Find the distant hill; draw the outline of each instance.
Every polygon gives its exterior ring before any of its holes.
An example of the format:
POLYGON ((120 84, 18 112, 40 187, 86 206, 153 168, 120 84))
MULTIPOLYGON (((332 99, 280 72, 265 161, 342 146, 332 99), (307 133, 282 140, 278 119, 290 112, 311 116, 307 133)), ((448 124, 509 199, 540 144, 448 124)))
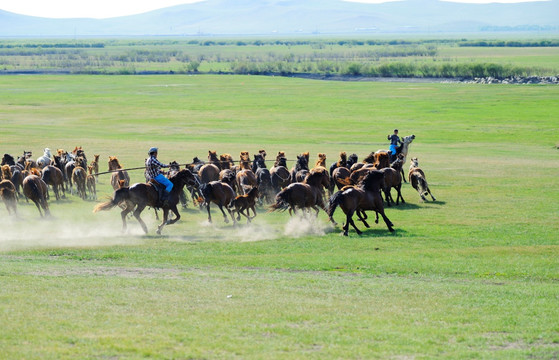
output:
POLYGON ((415 33, 503 31, 559 31, 559 0, 505 4, 500 3, 480 4, 453 3, 434 0, 408 0, 374 4, 355 3, 338 0, 207 0, 202 2, 169 7, 137 15, 104 19, 77 18, 73 19, 58 19, 24 16, 0 10, 0 37, 26 36, 30 37, 79 36, 102 36, 119 35, 123 36, 162 35, 218 35, 297 34, 404 33, 415 33))

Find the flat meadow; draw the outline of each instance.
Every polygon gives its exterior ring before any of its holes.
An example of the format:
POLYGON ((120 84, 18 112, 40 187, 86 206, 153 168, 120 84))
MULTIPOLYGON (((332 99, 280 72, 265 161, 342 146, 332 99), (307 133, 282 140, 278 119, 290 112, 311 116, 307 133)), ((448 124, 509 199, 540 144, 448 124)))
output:
MULTIPOLYGON (((178 223, 164 228, 162 236, 155 236, 157 222, 152 209, 142 212, 150 233, 144 236, 137 221, 130 219, 128 232, 122 234, 119 210, 92 213, 93 206, 112 194, 108 175, 99 176, 98 200, 82 200, 68 193, 61 201, 50 200, 51 218, 41 219, 34 205, 20 199, 17 217, 10 216, 0 203, 0 346, 3 358, 73 359, 77 358, 284 359, 366 358, 551 359, 559 357, 559 105, 559 87, 551 85, 490 85, 428 82, 320 81, 281 77, 199 75, 113 76, 91 75, 8 75, 0 77, 1 152, 17 155, 28 149, 38 158, 44 148, 69 150, 81 145, 89 159, 99 153, 103 172, 109 156, 117 156, 126 168, 142 166, 149 147, 159 146, 159 160, 189 163, 196 156, 206 161, 209 149, 239 158, 239 152, 266 149, 269 168, 278 151, 285 151, 289 160, 309 150, 313 165, 319 152, 326 153, 328 165, 336 161, 341 150, 363 158, 371 152, 388 147, 386 136, 398 127, 401 136, 415 135, 408 157, 417 157, 437 201, 423 201, 407 182, 402 191, 406 203, 385 209, 396 230, 390 234, 383 223, 371 225, 360 237, 351 229, 348 237, 339 236, 344 217, 340 209, 334 214, 339 226, 332 226, 323 212, 317 217, 292 217, 260 207, 252 224, 227 225, 213 206, 213 223, 190 202, 178 223)), ((133 182, 144 182, 143 171, 129 171, 133 182)))

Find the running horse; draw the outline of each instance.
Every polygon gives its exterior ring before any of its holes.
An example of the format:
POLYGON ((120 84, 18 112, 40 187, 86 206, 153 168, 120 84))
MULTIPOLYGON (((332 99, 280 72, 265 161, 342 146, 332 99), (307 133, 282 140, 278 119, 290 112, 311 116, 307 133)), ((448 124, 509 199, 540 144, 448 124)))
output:
POLYGON ((165 225, 170 225, 178 221, 180 217, 177 207, 179 200, 179 195, 182 191, 185 185, 192 186, 197 184, 195 177, 188 169, 183 169, 173 175, 168 179, 173 183, 173 187, 170 193, 167 206, 160 204, 158 191, 154 186, 148 183, 137 183, 129 187, 124 186, 115 191, 112 199, 106 202, 99 204, 94 208, 93 212, 109 210, 122 203, 124 208, 121 212, 121 216, 123 224, 122 230, 123 232, 127 230, 126 218, 129 213, 133 212, 134 217, 138 220, 144 232, 147 234, 148 230, 146 225, 140 216, 143 210, 148 206, 163 209, 163 220, 156 232, 160 235, 162 230, 165 225), (168 220, 169 211, 172 211, 176 216, 173 220, 168 220))
POLYGON ((378 170, 371 170, 359 185, 355 186, 349 186, 335 193, 330 199, 329 204, 328 215, 332 218, 337 207, 340 206, 346 215, 346 221, 343 227, 343 235, 348 237, 349 225, 351 225, 360 236, 362 233, 356 226, 352 218, 355 213, 367 228, 369 226, 366 221, 365 210, 374 210, 378 214, 380 213, 390 232, 394 231, 392 223, 385 214, 382 198, 380 194, 381 186, 384 176, 382 172, 378 170))
POLYGON ((130 178, 126 170, 122 170, 122 166, 116 156, 109 156, 108 167, 108 171, 113 171, 111 178, 111 184, 114 190, 120 189, 119 182, 120 180, 124 180, 124 186, 129 186, 130 182, 130 178))
MULTIPOLYGON (((328 177, 323 176, 328 174, 322 171, 310 170, 303 182, 292 183, 281 191, 276 196, 276 203, 270 206, 270 211, 275 211, 277 210, 284 211, 288 209, 290 215, 295 214, 297 209, 315 209, 317 217, 320 210, 318 209, 322 209, 327 213, 323 197, 323 188, 328 188, 329 184, 328 177)), ((333 218, 329 216, 330 221, 334 222, 333 218)))

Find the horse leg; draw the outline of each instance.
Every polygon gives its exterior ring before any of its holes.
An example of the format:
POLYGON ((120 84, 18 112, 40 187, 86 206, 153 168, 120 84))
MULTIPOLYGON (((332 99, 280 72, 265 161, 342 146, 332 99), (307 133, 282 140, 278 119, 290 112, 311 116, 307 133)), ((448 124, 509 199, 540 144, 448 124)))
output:
POLYGON ((169 225, 176 223, 181 217, 178 211, 178 209, 176 205, 173 205, 175 206, 170 207, 169 211, 170 210, 175 214, 175 218, 171 220, 167 220, 166 224, 169 225))
MULTIPOLYGON (((362 233, 356 226, 356 225, 353 220, 353 216, 354 212, 352 211, 348 213, 347 218, 347 222, 352 225, 353 229, 354 228, 358 235, 361 235, 362 233)), ((347 224, 346 223, 347 228, 348 230, 349 229, 349 225, 347 224)), ((347 230, 345 235, 347 236, 347 230)))
POLYGON ((134 212, 134 217, 137 219, 145 233, 146 233, 147 235, 148 231, 146 224, 143 221, 140 216, 141 212, 142 212, 146 205, 138 205, 135 211, 134 212))
POLYGON ((396 187, 395 187, 397 191, 397 198, 396 205, 400 204, 399 203, 399 199, 401 199, 403 204, 405 203, 405 199, 404 201, 402 194, 401 193, 401 183, 396 187))
POLYGON ((433 201, 436 201, 435 197, 431 194, 429 187, 427 187, 428 194, 430 195, 433 201))
POLYGON ((210 223, 212 222, 210 210, 210 203, 208 202, 206 206, 207 211, 208 215, 208 222, 210 223))
POLYGON ((400 169, 402 178, 405 183, 407 183, 404 172, 403 167, 400 169))
POLYGON ((121 212, 122 223, 123 223, 122 230, 123 234, 126 230, 127 228, 126 218, 128 214, 132 211, 133 207, 126 203, 124 206, 123 210, 121 212))
POLYGON ((41 217, 43 217, 43 214, 41 210, 41 206, 39 205, 38 201, 32 199, 32 200, 35 204, 39 212, 41 217))
POLYGON ((381 211, 380 213, 390 232, 394 232, 393 225, 392 223, 385 214, 384 211, 381 211))
POLYGON ((364 226, 367 226, 365 227, 370 228, 369 224, 366 221, 366 215, 364 211, 358 210, 357 209, 356 213, 360 221, 363 222, 364 226), (364 214, 365 216, 363 216, 364 214))
POLYGON ((164 208, 163 211, 163 220, 161 224, 159 225, 157 230, 156 231, 157 234, 160 235, 161 235, 161 231, 165 224, 167 224, 167 218, 169 214, 169 210, 168 208, 164 208))

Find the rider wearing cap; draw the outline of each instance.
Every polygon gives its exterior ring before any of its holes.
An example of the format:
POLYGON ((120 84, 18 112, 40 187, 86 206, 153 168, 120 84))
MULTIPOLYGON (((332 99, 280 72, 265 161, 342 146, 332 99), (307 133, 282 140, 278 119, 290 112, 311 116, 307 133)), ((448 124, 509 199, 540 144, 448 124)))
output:
POLYGON ((165 187, 165 191, 162 195, 161 201, 165 203, 168 199, 169 193, 173 187, 173 183, 163 175, 161 168, 166 168, 170 165, 166 165, 157 160, 158 148, 153 147, 148 150, 149 159, 148 157, 145 164, 146 168, 146 173, 148 180, 154 180, 165 187))

